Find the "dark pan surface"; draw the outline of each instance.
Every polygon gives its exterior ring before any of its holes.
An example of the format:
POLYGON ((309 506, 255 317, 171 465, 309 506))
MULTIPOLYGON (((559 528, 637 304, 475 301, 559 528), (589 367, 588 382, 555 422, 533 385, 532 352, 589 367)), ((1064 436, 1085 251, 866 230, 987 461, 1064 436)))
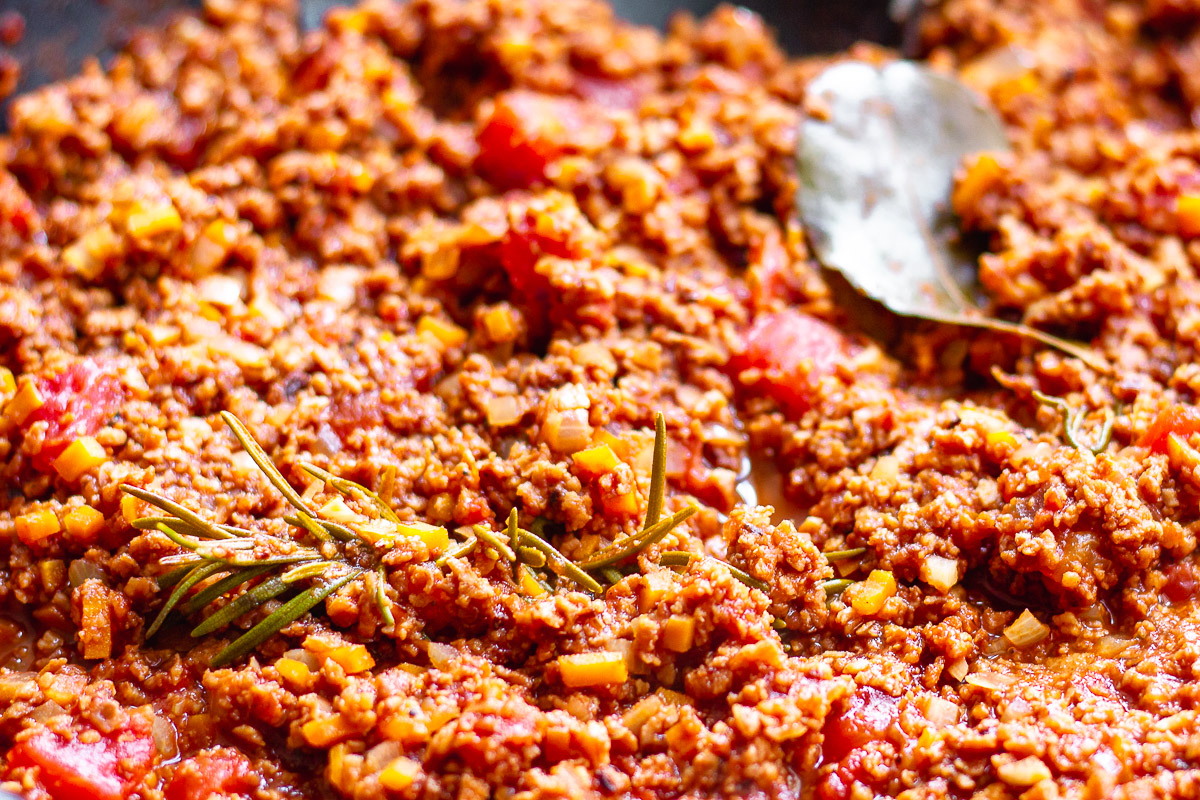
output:
MULTIPOLYGON (((0 0, 0 14, 20 13, 26 27, 22 39, 14 45, 0 45, 0 52, 20 62, 22 75, 17 91, 25 91, 47 82, 76 73, 85 58, 95 55, 103 59, 122 44, 136 26, 161 24, 180 8, 200 6, 200 0, 0 0)), ((891 45, 899 41, 899 29, 889 18, 885 0, 746 0, 741 4, 759 13, 777 32, 782 43, 791 53, 800 54, 837 51, 863 38, 891 45)), ((618 13, 631 21, 662 27, 673 12, 684 11, 702 15, 717 6, 720 0, 610 0, 618 13)), ((300 0, 304 25, 316 26, 327 9, 335 5, 352 5, 354 0, 300 0)))

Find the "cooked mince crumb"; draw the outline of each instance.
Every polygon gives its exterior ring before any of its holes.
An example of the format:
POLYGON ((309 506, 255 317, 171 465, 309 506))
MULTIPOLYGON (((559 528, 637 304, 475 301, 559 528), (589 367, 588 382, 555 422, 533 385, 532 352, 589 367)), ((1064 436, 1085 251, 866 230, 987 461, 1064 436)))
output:
POLYGON ((849 312, 809 252, 795 208, 794 140, 808 80, 839 58, 884 62, 897 55, 866 44, 836 58, 789 59, 756 16, 727 6, 700 20, 679 16, 665 34, 625 24, 593 0, 372 0, 304 33, 288 0, 209 0, 203 11, 136 38, 111 64, 16 99, 0 150, 0 608, 0 780, 31 800, 339 797, 360 798, 742 797, 851 798, 1151 798, 1200 796, 1200 571, 1193 556, 1200 516, 1200 74, 1200 4, 1193 1, 946 0, 922 17, 925 58, 985 94, 1003 117, 1015 151, 965 163, 953 201, 964 226, 988 245, 979 267, 994 312, 1083 341, 1113 366, 1111 374, 1014 336, 849 312), (281 606, 280 597, 212 634, 188 635, 204 613, 176 612, 152 638, 145 634, 171 593, 158 584, 182 550, 161 532, 132 526, 154 510, 119 486, 149 488, 212 522, 289 538, 288 505, 222 423, 221 412, 236 414, 306 503, 350 520, 368 509, 299 468, 305 462, 375 490, 417 532, 299 618, 222 668, 211 664, 228 642, 281 606), (658 413, 667 427, 665 513, 699 510, 590 593, 564 579, 545 587, 504 558, 507 515, 578 563, 644 526, 658 413), (1112 441, 1097 455, 1064 439, 1058 409, 1038 402, 1034 390, 1065 399, 1090 443, 1113 408, 1112 441), (431 542, 443 530, 457 548, 478 528, 502 538, 456 555, 431 542))

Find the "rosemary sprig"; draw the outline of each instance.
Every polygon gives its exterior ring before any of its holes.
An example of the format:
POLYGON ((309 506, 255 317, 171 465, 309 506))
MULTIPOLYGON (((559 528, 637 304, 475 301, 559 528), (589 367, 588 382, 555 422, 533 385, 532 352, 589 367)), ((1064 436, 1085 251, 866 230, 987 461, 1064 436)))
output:
MULTIPOLYGON (((295 511, 283 518, 299 530, 300 540, 209 522, 190 510, 151 490, 122 483, 122 491, 155 507, 165 515, 134 520, 137 529, 160 532, 186 552, 180 555, 163 557, 160 562, 180 564, 158 581, 161 588, 173 590, 146 632, 147 638, 155 635, 176 608, 186 616, 212 610, 190 633, 199 638, 227 626, 302 583, 309 584, 220 652, 211 663, 214 668, 236 660, 316 606, 337 589, 366 572, 362 563, 372 561, 371 594, 386 626, 395 622, 386 588, 386 573, 375 548, 352 528, 320 517, 287 481, 242 422, 226 411, 221 417, 271 485, 280 492, 295 511), (315 542, 311 547, 301 543, 305 535, 315 542)), ((371 505, 381 518, 399 524, 400 518, 377 494, 354 482, 335 476, 308 463, 302 469, 339 492, 371 505)))
MULTIPOLYGON (((135 520, 135 528, 162 533, 183 550, 160 559, 160 564, 175 566, 158 580, 160 589, 172 591, 145 634, 153 637, 176 609, 185 616, 207 613, 190 632, 197 639, 220 630, 303 584, 307 584, 219 652, 211 664, 217 668, 243 657, 352 580, 363 578, 365 595, 372 598, 385 625, 395 624, 381 551, 391 546, 387 537, 368 537, 354 526, 322 518, 289 483, 242 422, 225 411, 221 417, 266 478, 293 509, 281 518, 296 529, 296 538, 212 522, 164 496, 145 488, 122 484, 122 491, 155 507, 162 515, 135 520)), ((511 567, 514 581, 526 574, 545 591, 566 583, 596 595, 618 582, 637 568, 634 558, 662 540, 699 510, 693 504, 664 518, 667 446, 665 420, 660 413, 656 418, 649 496, 641 529, 580 561, 571 560, 549 542, 544 520, 535 519, 528 530, 521 527, 516 507, 510 511, 501 534, 482 524, 461 530, 468 538, 437 556, 434 563, 441 568, 451 559, 467 557, 482 547, 511 567)), ((385 497, 391 497, 394 471, 382 471, 383 495, 306 462, 300 469, 329 488, 374 511, 378 518, 398 525, 403 523, 385 497)), ((685 551, 670 551, 661 555, 660 565, 685 567, 698 557, 685 551)), ((767 593, 768 585, 742 570, 721 561, 740 582, 767 593)), ((830 562, 857 557, 864 548, 825 553, 830 562)), ((831 594, 851 581, 841 580, 824 584, 831 594)))
POLYGON ((1081 427, 1084 415, 1070 406, 1064 398, 1047 394, 1035 389, 1031 394, 1039 403, 1056 408, 1061 415, 1065 438, 1070 445, 1078 449, 1086 449, 1097 455, 1105 450, 1110 442, 1115 423, 1116 414, 1110 406, 1104 409, 1105 419, 1097 439, 1092 443, 1083 442, 1081 427))

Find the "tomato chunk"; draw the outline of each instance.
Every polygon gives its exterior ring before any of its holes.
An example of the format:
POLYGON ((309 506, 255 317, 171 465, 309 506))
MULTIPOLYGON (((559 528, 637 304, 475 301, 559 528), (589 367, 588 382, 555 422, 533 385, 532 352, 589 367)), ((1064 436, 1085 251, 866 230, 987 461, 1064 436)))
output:
POLYGON ((1200 408, 1192 406, 1176 405, 1163 409, 1137 443, 1156 452, 1165 452, 1168 438, 1172 433, 1184 439, 1200 430, 1200 408))
POLYGON ((836 329, 810 316, 794 310, 785 311, 759 316, 745 334, 743 352, 733 358, 730 364, 735 373, 754 367, 764 372, 761 387, 790 413, 801 413, 810 407, 813 387, 821 377, 831 374, 851 350, 850 343, 836 329))
POLYGON ((37 767, 39 784, 56 800, 120 800, 129 794, 129 788, 144 777, 153 764, 155 749, 151 737, 126 732, 115 738, 104 738, 94 742, 83 742, 76 739, 65 741, 50 731, 42 730, 15 745, 7 756, 10 765, 17 767, 37 767))
POLYGON ((54 374, 36 378, 34 383, 43 404, 27 417, 24 424, 28 426, 43 420, 48 424, 40 451, 34 457, 34 466, 41 471, 49 471, 55 458, 76 438, 95 434, 120 407, 124 394, 121 384, 109 368, 93 360, 81 360, 54 374))
POLYGON ((575 130, 582 126, 578 101, 518 90, 501 95, 496 100, 491 114, 478 135, 480 149, 475 168, 487 179, 504 189, 527 188, 544 180, 546 166, 564 153, 575 130))
POLYGON ((898 719, 897 700, 874 687, 860 687, 852 697, 847 708, 840 714, 829 718, 825 724, 823 754, 826 763, 841 761, 853 751, 873 741, 884 739, 888 730, 898 719))
POLYGON ((218 797, 251 792, 259 783, 250 763, 244 755, 235 751, 222 748, 209 752, 203 752, 181 764, 164 788, 164 797, 168 800, 205 800, 214 796, 218 797))
POLYGON ((1200 594, 1200 578, 1197 574, 1195 564, 1190 561, 1173 563, 1163 569, 1166 580, 1161 593, 1174 602, 1182 602, 1200 594))

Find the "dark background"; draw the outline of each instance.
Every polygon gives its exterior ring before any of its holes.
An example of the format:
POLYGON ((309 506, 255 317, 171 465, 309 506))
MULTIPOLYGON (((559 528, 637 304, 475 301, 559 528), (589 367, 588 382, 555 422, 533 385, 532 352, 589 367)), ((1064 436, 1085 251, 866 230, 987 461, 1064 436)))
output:
MULTIPOLYGON (((200 0, 0 0, 0 12, 17 12, 25 18, 25 35, 15 46, 0 47, 0 51, 16 58, 23 68, 18 91, 74 74, 87 55, 105 56, 121 44, 135 26, 160 23, 179 7, 200 6, 200 0)), ((782 43, 791 53, 800 54, 837 51, 862 38, 895 45, 901 34, 887 14, 888 0, 742 0, 741 4, 759 13, 776 30, 782 43)), ((661 27, 673 12, 684 9, 700 15, 717 6, 720 0, 609 0, 620 15, 632 21, 661 27)), ((325 10, 336 5, 353 5, 353 0, 301 0, 305 26, 317 26, 325 10)))
MULTIPOLYGON (((0 57, 15 57, 22 67, 17 93, 77 73, 84 59, 95 54, 103 60, 126 41, 136 27, 160 25, 181 8, 199 7, 203 0, 0 0, 0 19, 14 11, 22 16, 25 24, 24 37, 14 45, 0 44, 0 57)), ((794 55, 836 52, 862 39, 900 47, 905 38, 903 29, 889 15, 890 0, 742 0, 738 4, 757 12, 775 31, 782 45, 794 55)), ((684 10, 699 16, 722 4, 723 0, 608 0, 619 15, 635 23, 663 27, 672 14, 684 10)), ((353 5, 355 0, 300 0, 304 27, 317 27, 330 7, 353 5)), ((7 129, 7 102, 0 98, 0 133, 7 129)), ((911 0, 909 5, 917 7, 935 0, 911 0)))

